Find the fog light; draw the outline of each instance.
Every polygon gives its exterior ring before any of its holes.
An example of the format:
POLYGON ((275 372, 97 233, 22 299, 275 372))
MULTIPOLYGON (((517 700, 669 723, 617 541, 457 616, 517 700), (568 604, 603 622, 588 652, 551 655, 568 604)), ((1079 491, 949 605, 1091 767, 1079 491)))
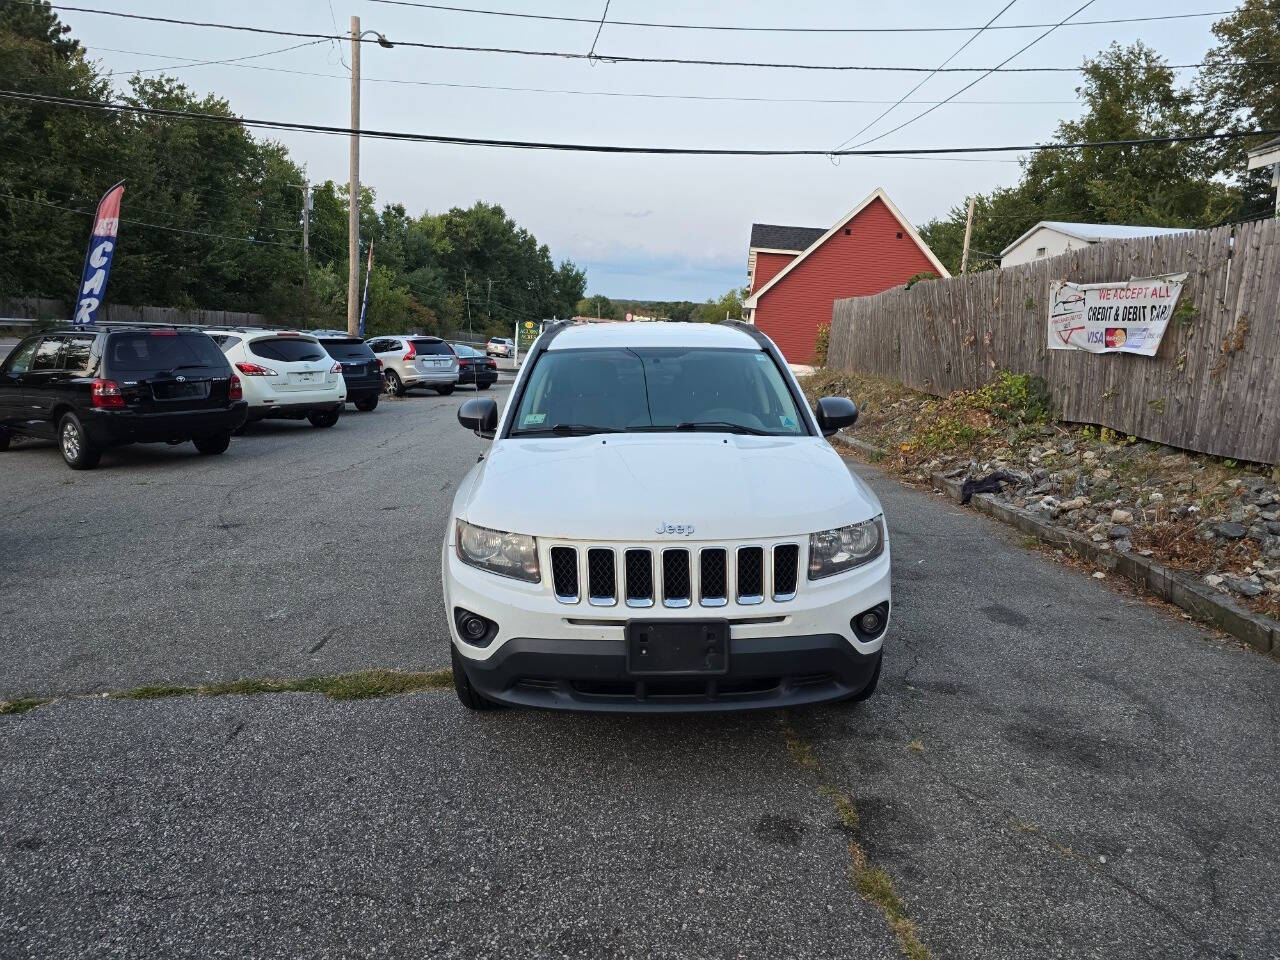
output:
POLYGON ((883 633, 887 624, 889 612, 889 605, 886 601, 856 615, 850 622, 851 627, 858 639, 864 642, 876 639, 883 633))
POLYGON ((455 623, 460 638, 470 645, 483 647, 488 645, 497 633, 497 624, 479 615, 462 608, 454 608, 455 623))

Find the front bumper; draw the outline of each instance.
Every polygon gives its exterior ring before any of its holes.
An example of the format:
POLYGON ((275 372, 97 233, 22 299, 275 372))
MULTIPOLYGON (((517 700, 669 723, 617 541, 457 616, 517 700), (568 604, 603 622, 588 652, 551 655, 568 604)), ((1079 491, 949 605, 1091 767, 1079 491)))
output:
POLYGON ((807 636, 730 637, 729 673, 717 676, 691 675, 635 678, 627 673, 625 640, 594 641, 513 638, 493 656, 483 661, 461 659, 472 688, 491 700, 516 705, 575 711, 693 713, 779 708, 836 700, 856 695, 873 680, 882 652, 860 653, 838 633, 807 636))
POLYGON ((244 423, 248 406, 243 400, 215 409, 145 413, 132 410, 106 410, 100 409, 89 411, 82 419, 87 436, 96 446, 109 446, 132 442, 164 442, 172 440, 184 440, 233 432, 244 423))

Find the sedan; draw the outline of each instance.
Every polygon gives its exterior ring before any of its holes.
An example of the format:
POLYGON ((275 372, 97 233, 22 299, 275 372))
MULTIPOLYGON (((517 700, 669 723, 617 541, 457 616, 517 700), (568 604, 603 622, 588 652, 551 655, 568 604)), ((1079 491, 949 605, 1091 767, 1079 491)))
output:
POLYGON ((459 368, 457 381, 459 385, 472 384, 479 390, 487 390, 496 382, 498 375, 496 361, 469 346, 459 343, 453 343, 452 346, 458 357, 459 368))

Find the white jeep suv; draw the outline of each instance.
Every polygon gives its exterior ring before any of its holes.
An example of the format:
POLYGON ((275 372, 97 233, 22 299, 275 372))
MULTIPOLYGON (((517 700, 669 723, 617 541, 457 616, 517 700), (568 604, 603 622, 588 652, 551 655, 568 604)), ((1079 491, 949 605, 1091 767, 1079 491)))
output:
POLYGON ((215 329, 204 331, 217 343, 240 378, 248 408, 245 424, 264 419, 307 419, 316 427, 332 427, 338 422, 346 401, 347 391, 340 364, 328 353, 315 336, 287 330, 243 329, 215 329))
POLYGON ((857 410, 847 398, 823 398, 812 413, 785 362, 769 338, 744 323, 549 326, 532 348, 501 416, 493 399, 477 398, 462 404, 457 419, 494 443, 457 490, 443 546, 442 572, 455 684, 461 703, 478 710, 500 703, 578 710, 685 712, 770 708, 871 695, 876 686, 890 610, 890 555, 882 509, 874 493, 852 473, 824 437, 856 421, 857 410))

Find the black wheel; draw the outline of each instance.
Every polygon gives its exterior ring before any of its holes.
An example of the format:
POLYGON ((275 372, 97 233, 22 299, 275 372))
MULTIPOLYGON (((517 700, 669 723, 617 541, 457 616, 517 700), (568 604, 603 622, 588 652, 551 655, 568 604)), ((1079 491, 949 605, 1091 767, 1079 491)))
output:
POLYGON ((82 470, 96 468, 101 456, 101 450, 92 444, 86 434, 81 423, 74 413, 67 413, 60 419, 58 427, 58 438, 59 446, 65 461, 73 469, 82 470))
POLYGON ((331 410, 313 411, 307 414, 307 418, 314 427, 321 428, 329 428, 334 426, 338 422, 341 411, 339 407, 331 410))
POLYGON ((451 643, 451 660, 453 681, 458 699, 467 709, 479 711, 496 709, 499 705, 476 692, 468 679, 462 664, 462 660, 456 649, 451 643))
POLYGON ((400 397, 404 395, 405 389, 397 373, 393 370, 387 370, 384 374, 384 392, 393 396, 400 397))
POLYGON ((877 657, 877 661, 871 678, 865 687, 856 694, 849 698, 851 702, 861 702, 867 700, 875 693, 881 673, 881 668, 883 660, 883 651, 877 657))
POLYGON ((369 412, 375 410, 379 402, 379 396, 375 396, 364 398, 354 402, 356 409, 362 412, 369 412))
POLYGON ((216 455, 225 452, 229 447, 231 440, 231 432, 226 432, 209 436, 193 438, 193 443, 201 455, 216 455))
POLYGON ((491 383, 485 382, 487 383, 477 383, 477 390, 487 390, 491 387, 491 383))
POLYGON ((11 438, 11 434, 6 430, 0 430, 0 452, 9 449, 11 438))
POLYGON ((440 386, 435 388, 437 393, 442 396, 446 396, 454 393, 455 385, 448 385, 446 386, 440 386))

